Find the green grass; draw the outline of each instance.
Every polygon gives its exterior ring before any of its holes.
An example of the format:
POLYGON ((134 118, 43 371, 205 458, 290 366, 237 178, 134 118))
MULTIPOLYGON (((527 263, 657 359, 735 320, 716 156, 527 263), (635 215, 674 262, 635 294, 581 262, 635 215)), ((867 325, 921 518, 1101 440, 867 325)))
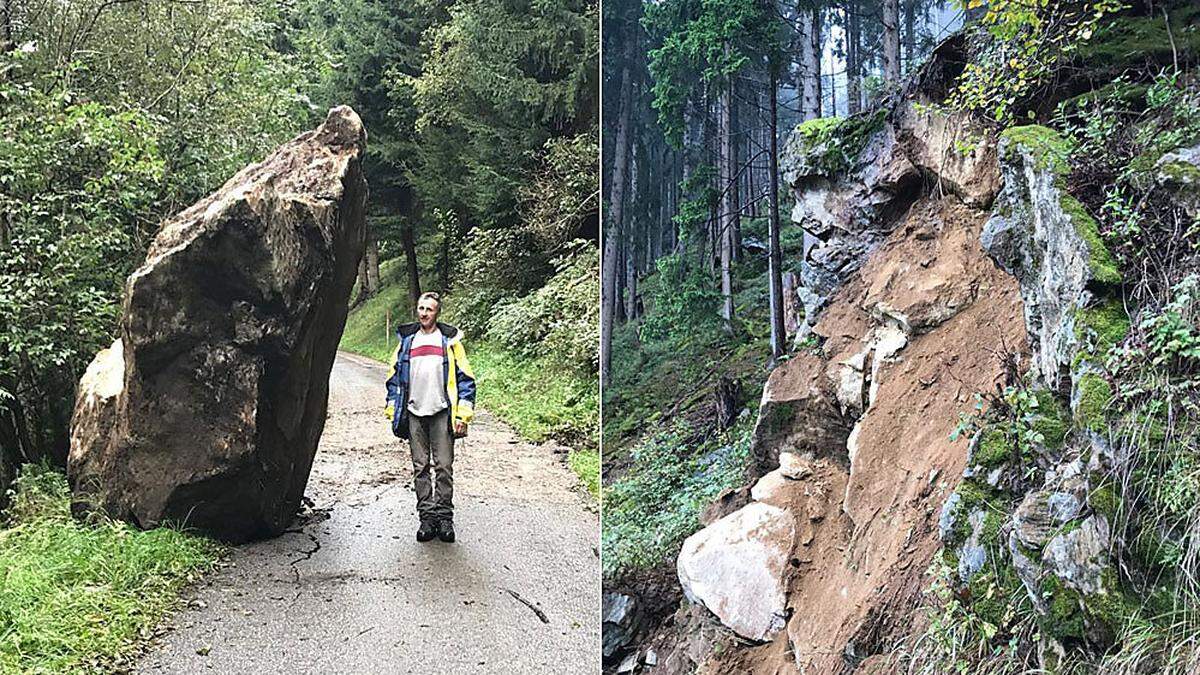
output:
POLYGON ((110 672, 122 657, 131 653, 170 607, 177 603, 179 588, 213 566, 223 549, 209 540, 168 529, 141 531, 123 523, 104 521, 84 525, 70 518, 69 495, 64 476, 52 470, 27 464, 18 480, 17 494, 9 512, 9 527, 0 531, 0 673, 110 672))
MULTIPOLYGON (((594 497, 599 498, 599 407, 598 380, 558 367, 548 359, 530 360, 516 356, 496 345, 466 336, 465 344, 469 360, 477 378, 478 405, 494 413, 524 437, 536 442, 554 439, 573 447, 567 462, 594 497)), ((388 363, 396 344, 386 325, 386 310, 391 309, 393 335, 396 324, 412 320, 407 312, 408 294, 403 284, 382 285, 380 293, 350 313, 339 349, 388 363)), ((381 274, 386 283, 390 275, 386 265, 381 274)), ((448 314, 446 318, 453 324, 453 314, 448 314)))

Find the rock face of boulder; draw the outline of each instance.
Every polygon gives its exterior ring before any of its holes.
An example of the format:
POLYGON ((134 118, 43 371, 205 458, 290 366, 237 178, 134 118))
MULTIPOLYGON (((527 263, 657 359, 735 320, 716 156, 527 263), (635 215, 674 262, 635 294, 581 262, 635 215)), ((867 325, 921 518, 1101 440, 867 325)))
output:
POLYGON ((705 606, 727 626, 743 637, 757 641, 770 640, 785 625, 785 573, 794 538, 793 518, 786 510, 756 501, 686 539, 677 561, 677 572, 684 591, 688 598, 705 606))
POLYGON ((243 169, 216 192, 164 223, 144 262, 127 280, 119 339, 96 357, 80 383, 73 419, 68 471, 76 513, 97 509, 144 527, 172 522, 235 542, 279 534, 289 523, 303 495, 326 415, 329 375, 347 313, 347 302, 364 246, 367 187, 361 169, 367 135, 356 112, 345 106, 333 109, 321 126, 286 143, 262 162, 243 169))

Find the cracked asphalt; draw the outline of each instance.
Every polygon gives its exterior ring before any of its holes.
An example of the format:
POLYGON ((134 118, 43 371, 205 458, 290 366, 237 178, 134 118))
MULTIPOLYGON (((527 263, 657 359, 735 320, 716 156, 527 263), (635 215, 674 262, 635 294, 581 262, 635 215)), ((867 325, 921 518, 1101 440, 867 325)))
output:
POLYGON ((392 436, 381 411, 386 367, 369 360, 340 352, 332 372, 329 414, 305 496, 313 502, 288 532, 274 539, 236 547, 224 567, 185 592, 186 608, 173 615, 134 669, 139 673, 394 673, 600 673, 600 613, 599 516, 561 460, 565 448, 527 443, 486 411, 480 410, 467 438, 456 443, 456 544, 415 542, 417 521, 408 446, 392 436))

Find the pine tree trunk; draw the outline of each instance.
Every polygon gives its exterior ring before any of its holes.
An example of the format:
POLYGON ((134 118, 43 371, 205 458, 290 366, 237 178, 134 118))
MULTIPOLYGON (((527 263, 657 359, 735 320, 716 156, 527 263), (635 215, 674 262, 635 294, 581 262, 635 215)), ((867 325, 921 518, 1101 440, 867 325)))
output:
POLYGON ((733 196, 736 192, 736 187, 733 182, 733 156, 732 119, 733 98, 730 83, 724 83, 721 88, 720 120, 718 133, 719 139, 719 162, 720 184, 722 188, 716 237, 718 244, 720 259, 720 283, 722 299, 721 317, 723 330, 728 334, 732 334, 733 302, 732 289, 733 235, 733 220, 735 205, 733 196))
POLYGON ((624 250, 623 260, 624 264, 624 316, 626 321, 637 320, 637 246, 639 239, 637 229, 638 217, 630 217, 631 206, 640 202, 639 167, 639 149, 637 143, 632 143, 629 171, 628 202, 622 212, 625 216, 623 226, 626 230, 622 239, 624 250))
POLYGON ((630 96, 631 74, 629 66, 622 69, 619 101, 620 105, 613 159, 613 180, 610 194, 609 223, 603 228, 604 242, 602 269, 601 326, 601 386, 606 386, 610 382, 612 337, 617 300, 618 253, 620 248, 620 239, 626 166, 628 157, 630 110, 633 104, 630 96))
POLYGON ((847 0, 846 7, 847 26, 846 35, 846 48, 847 112, 849 116, 861 112, 861 76, 862 68, 860 60, 860 21, 858 4, 852 0, 847 0))
POLYGON ((769 240, 769 270, 772 366, 785 352, 785 344, 786 336, 783 319, 783 305, 781 272, 782 260, 780 238, 780 218, 778 206, 778 186, 777 119, 778 95, 775 69, 772 65, 770 82, 768 126, 769 132, 769 240))
POLYGON ((801 88, 801 114, 804 121, 821 117, 820 64, 819 11, 800 8, 800 45, 801 57, 800 66, 801 88))
POLYGON ((905 0, 904 11, 904 48, 905 72, 910 72, 916 65, 916 8, 917 0, 905 0))
POLYGON ((740 170, 740 144, 738 140, 741 131, 738 99, 735 95, 736 91, 736 84, 731 82, 728 100, 730 118, 727 129, 729 147, 728 166, 730 180, 725 183, 731 198, 730 229, 732 262, 740 261, 741 235, 741 189, 744 171, 740 170))
POLYGON ((885 83, 894 86, 898 84, 900 77, 899 0, 883 0, 882 4, 883 44, 883 67, 885 83))
POLYGON ((401 228, 401 242, 406 261, 409 297, 409 311, 415 316, 415 310, 421 293, 418 263, 415 244, 415 236, 412 222, 406 218, 401 228))

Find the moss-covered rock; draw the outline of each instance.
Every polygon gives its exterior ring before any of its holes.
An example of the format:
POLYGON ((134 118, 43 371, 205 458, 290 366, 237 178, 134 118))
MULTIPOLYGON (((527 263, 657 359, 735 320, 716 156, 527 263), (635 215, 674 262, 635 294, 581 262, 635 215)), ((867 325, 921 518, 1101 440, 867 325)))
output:
POLYGON ((1106 416, 1106 412, 1113 398, 1113 390, 1111 384, 1102 376, 1096 373, 1087 372, 1081 375, 1078 379, 1076 386, 1075 418, 1080 427, 1099 433, 1106 431, 1108 427, 1106 416))
POLYGON ((1043 437, 1046 449, 1056 451, 1062 448, 1070 428, 1070 421, 1068 412, 1063 404, 1047 389, 1039 389, 1035 395, 1038 402, 1038 411, 1032 422, 1033 429, 1043 437))
POLYGON ((1123 302, 1118 298, 1113 298, 1096 305, 1079 310, 1076 314, 1076 334, 1081 345, 1094 340, 1096 354, 1101 355, 1124 340, 1130 330, 1130 320, 1124 308, 1123 302))
POLYGON ((1183 185, 1200 185, 1200 168, 1188 161, 1172 161, 1164 162, 1158 166, 1159 172, 1167 179, 1183 185))
POLYGON ((1096 513, 1104 516, 1110 523, 1115 521, 1121 506, 1120 497, 1113 482, 1105 482, 1092 490, 1087 497, 1089 507, 1096 513))
POLYGON ((1062 177, 1067 175, 1070 170, 1069 160, 1074 148, 1071 142, 1056 131, 1043 125, 1027 125, 1006 128, 1000 136, 1004 159, 1011 161, 1018 161, 1020 152, 1024 149, 1034 158, 1036 168, 1040 170, 1050 169, 1055 175, 1062 177))
POLYGON ((974 464, 988 469, 996 467, 1011 461, 1013 457, 1013 445, 1007 434, 1000 427, 990 426, 980 432, 980 439, 976 446, 975 451, 971 459, 974 464))
POLYGON ((887 110, 881 109, 873 113, 853 115, 848 117, 828 117, 809 120, 797 126, 788 154, 796 156, 801 166, 808 166, 809 170, 828 175, 844 172, 852 168, 871 138, 884 127, 887 110))
POLYGON ((1040 588, 1042 599, 1047 610, 1040 622, 1041 630, 1058 639, 1068 639, 1083 640, 1086 634, 1086 628, 1084 620, 1084 610, 1080 594, 1067 586, 1054 575, 1046 575, 1042 581, 1040 588))
POLYGON ((1081 44, 1077 53, 1081 61, 1087 64, 1093 71, 1103 69, 1119 70, 1128 66, 1152 61, 1166 65, 1176 61, 1185 62, 1200 53, 1200 5, 1193 2, 1176 2, 1167 14, 1169 25, 1160 12, 1150 12, 1143 16, 1118 16, 1102 23, 1091 40, 1081 44))
POLYGON ((1093 279, 1097 283, 1113 286, 1120 284, 1122 277, 1117 263, 1101 236, 1098 224, 1079 200, 1064 191, 1060 196, 1060 206, 1071 221, 1076 231, 1087 245, 1090 258, 1090 267, 1093 279))

